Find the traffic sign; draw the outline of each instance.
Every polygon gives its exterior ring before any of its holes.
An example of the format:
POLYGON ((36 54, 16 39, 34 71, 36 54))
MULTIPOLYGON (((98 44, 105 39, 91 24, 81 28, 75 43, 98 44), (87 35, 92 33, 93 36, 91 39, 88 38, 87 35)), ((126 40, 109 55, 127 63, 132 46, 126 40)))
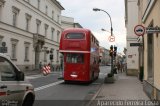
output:
POLYGON ((134 31, 137 36, 143 36, 145 32, 145 27, 141 25, 137 25, 136 27, 135 25, 134 31))
POLYGON ((111 42, 114 42, 115 40, 115 36, 109 36, 108 40, 111 42))

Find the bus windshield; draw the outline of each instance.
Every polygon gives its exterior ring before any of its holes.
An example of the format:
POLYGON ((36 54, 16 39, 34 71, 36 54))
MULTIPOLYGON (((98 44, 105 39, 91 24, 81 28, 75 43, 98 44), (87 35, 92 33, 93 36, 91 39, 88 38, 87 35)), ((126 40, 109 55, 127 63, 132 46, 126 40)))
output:
POLYGON ((84 63, 84 54, 80 53, 81 54, 77 53, 67 53, 66 60, 67 63, 84 63))

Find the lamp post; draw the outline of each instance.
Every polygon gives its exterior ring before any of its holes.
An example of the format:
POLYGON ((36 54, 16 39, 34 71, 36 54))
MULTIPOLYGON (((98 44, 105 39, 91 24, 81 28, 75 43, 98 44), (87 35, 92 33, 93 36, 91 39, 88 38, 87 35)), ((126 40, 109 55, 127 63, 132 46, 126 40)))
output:
MULTIPOLYGON (((103 11, 104 12, 109 16, 110 20, 111 28, 111 33, 110 31, 111 35, 112 36, 113 36, 113 32, 112 23, 111 17, 108 12, 107 12, 104 10, 97 8, 93 8, 93 11, 103 11)), ((112 53, 111 60, 111 73, 113 76, 113 55, 112 53)), ((113 45, 111 45, 111 48, 113 48, 113 45)), ((103 28, 102 31, 105 31, 103 28)))
POLYGON ((110 17, 109 13, 104 10, 97 8, 93 8, 93 11, 102 11, 106 13, 108 14, 106 15, 108 15, 110 19, 111 29, 111 37, 113 35, 113 31, 112 24, 111 15, 110 17))

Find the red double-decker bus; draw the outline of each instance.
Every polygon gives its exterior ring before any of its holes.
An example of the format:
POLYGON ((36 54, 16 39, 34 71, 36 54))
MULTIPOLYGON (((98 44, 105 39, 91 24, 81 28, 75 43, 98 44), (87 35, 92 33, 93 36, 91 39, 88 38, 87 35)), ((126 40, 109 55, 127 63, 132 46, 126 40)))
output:
POLYGON ((98 78, 99 74, 99 43, 98 41, 91 32, 90 30, 81 28, 70 28, 72 29, 67 29, 63 31, 61 37, 60 41, 60 45, 59 49, 62 54, 63 54, 64 60, 64 71, 63 76, 64 74, 64 79, 66 82, 69 81, 77 81, 88 82, 92 81, 97 78, 98 78))

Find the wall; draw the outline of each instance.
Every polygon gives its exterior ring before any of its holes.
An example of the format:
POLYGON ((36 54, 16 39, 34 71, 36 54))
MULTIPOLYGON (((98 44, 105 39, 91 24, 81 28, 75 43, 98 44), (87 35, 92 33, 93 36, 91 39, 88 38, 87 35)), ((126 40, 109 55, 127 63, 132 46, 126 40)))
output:
MULTIPOLYGON (((160 77, 159 79, 160 73, 160 64, 159 66, 160 60, 160 42, 160 34, 158 33, 154 33, 153 36, 153 51, 151 52, 155 53, 153 55, 153 80, 150 80, 148 77, 148 71, 151 71, 148 68, 148 42, 147 40, 148 36, 146 33, 144 36, 144 83, 144 90, 146 93, 151 99, 160 100, 160 77)), ((153 4, 148 6, 148 2, 145 0, 141 1, 141 2, 143 5, 142 11, 143 15, 141 16, 146 16, 144 15, 148 14, 146 18, 143 17, 142 19, 143 23, 144 26, 147 27, 152 23, 153 23, 153 27, 157 26, 160 27, 160 12, 159 14, 160 6, 160 1, 158 0, 152 0, 153 4), (147 8, 148 11, 148 9, 151 11, 145 12, 147 8), (153 8, 150 8, 151 7, 153 8)), ((150 60, 149 65, 151 62, 150 60)))
POLYGON ((130 1, 131 0, 125 0, 126 12, 127 12, 126 15, 128 15, 124 17, 126 17, 126 21, 127 37, 127 54, 126 52, 127 56, 126 54, 127 60, 127 74, 130 75, 136 75, 137 77, 138 73, 138 63, 139 65, 138 60, 139 57, 138 52, 138 47, 130 47, 130 43, 138 43, 137 41, 137 37, 134 32, 134 28, 137 24, 138 26, 138 8, 137 4, 138 0, 134 0, 130 1), (128 58, 128 55, 132 55, 132 58, 128 58))
MULTIPOLYGON (((2 42, 6 42, 8 44, 6 45, 8 48, 8 53, 5 54, 8 55, 11 57, 11 38, 17 39, 18 40, 17 49, 17 61, 14 61, 14 63, 18 65, 22 70, 26 70, 26 69, 25 68, 26 66, 30 68, 27 70, 31 70, 34 69, 35 59, 35 52, 33 46, 33 37, 34 33, 37 33, 36 19, 40 20, 41 21, 39 33, 40 35, 45 36, 45 24, 49 25, 48 26, 47 35, 45 38, 45 45, 42 47, 47 47, 47 50, 54 49, 54 57, 53 64, 57 65, 60 64, 59 57, 59 55, 57 55, 57 50, 59 50, 59 44, 60 36, 57 39, 57 31, 59 31, 61 36, 62 27, 61 29, 61 21, 59 21, 58 22, 57 15, 61 16, 61 10, 63 10, 63 7, 59 7, 50 0, 39 0, 41 1, 40 5, 40 9, 37 8, 37 0, 30 0, 30 2, 27 2, 27 0, 6 0, 5 4, 2 6, 0 6, 0 32, 1 30, 0 36, 2 36, 3 37, 2 42), (24 42, 28 42, 30 43, 29 50, 29 61, 24 61, 24 42), (13 21, 13 17, 12 8, 13 6, 19 9, 20 10, 18 14, 16 27, 15 27, 12 25, 13 21), (29 31, 26 30, 26 13, 30 15, 31 15, 31 19, 30 24, 29 31), (53 28, 55 29, 54 36, 54 40, 51 40, 51 29, 53 28), (48 14, 45 13, 45 8, 46 4, 48 7, 48 14), (54 10, 54 19, 52 19, 52 10, 54 10), (57 58, 58 56, 58 61, 57 62, 57 58)), ((40 51, 40 61, 44 61, 44 50, 40 51)), ((47 55, 47 61, 46 63, 50 62, 49 55, 48 53, 47 55)), ((62 18, 58 19, 60 20, 62 18)))

